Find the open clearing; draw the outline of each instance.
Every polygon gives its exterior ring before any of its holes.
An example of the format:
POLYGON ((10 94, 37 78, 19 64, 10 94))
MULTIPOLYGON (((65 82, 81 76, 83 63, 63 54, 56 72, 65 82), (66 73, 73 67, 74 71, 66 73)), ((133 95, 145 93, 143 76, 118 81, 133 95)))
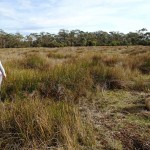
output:
POLYGON ((6 70, 7 78, 3 83, 1 95, 2 101, 0 104, 0 149, 45 149, 92 150, 150 150, 150 112, 145 104, 145 100, 150 98, 150 46, 102 46, 100 47, 77 47, 55 48, 36 48, 0 49, 0 58, 6 70))

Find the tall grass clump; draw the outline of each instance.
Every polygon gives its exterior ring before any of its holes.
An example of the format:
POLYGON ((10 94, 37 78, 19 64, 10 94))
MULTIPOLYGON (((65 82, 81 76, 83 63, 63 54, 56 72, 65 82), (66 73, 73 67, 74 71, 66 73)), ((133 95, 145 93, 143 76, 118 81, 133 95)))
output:
POLYGON ((79 63, 77 64, 64 64, 60 66, 56 66, 53 71, 47 72, 45 74, 42 78, 41 82, 42 84, 40 90, 43 95, 47 94, 47 96, 52 96, 56 97, 61 95, 60 94, 68 96, 67 95, 70 93, 72 93, 72 95, 80 96, 85 95, 88 90, 90 90, 91 86, 92 86, 93 82, 90 76, 89 71, 87 67, 79 63))
POLYGON ((24 67, 22 68, 33 69, 38 69, 42 70, 47 69, 49 65, 48 64, 46 58, 45 58, 39 54, 29 54, 31 55, 26 55, 26 56, 23 60, 22 58, 21 65, 24 67))
POLYGON ((142 62, 138 56, 128 56, 124 58, 123 62, 123 66, 126 68, 131 68, 129 69, 134 70, 138 69, 138 68, 142 62))
POLYGON ((39 72, 35 71, 36 70, 26 69, 9 69, 11 70, 7 70, 8 75, 9 74, 5 83, 2 87, 2 92, 1 90, 2 98, 3 99, 14 99, 19 96, 23 96, 24 92, 29 93, 33 92, 33 91, 38 89, 39 81, 40 81, 40 77, 39 72))
MULTIPOLYGON (((17 96, 23 96, 24 93, 31 93, 35 91, 38 91, 41 97, 49 97, 57 99, 57 100, 64 99, 71 96, 73 100, 73 98, 85 95, 87 91, 91 89, 93 82, 89 72, 88 65, 84 60, 72 63, 64 63, 61 65, 57 65, 53 68, 48 66, 43 70, 35 68, 29 68, 25 66, 24 68, 10 68, 10 66, 7 67, 7 72, 9 75, 3 86, 2 91, 2 98, 5 99, 15 98, 17 96)), ((23 63, 21 62, 23 61, 19 62, 17 63, 23 63)), ((25 64, 27 63, 26 61, 25 64)), ((41 67, 43 66, 38 66, 41 67)))
POLYGON ((63 54, 51 52, 50 51, 47 55, 48 58, 61 59, 71 58, 73 56, 70 54, 64 54, 66 55, 63 54))
POLYGON ((125 65, 133 70, 139 69, 137 70, 141 71, 141 73, 145 74, 149 74, 150 72, 150 58, 149 54, 138 54, 140 55, 130 56, 130 55, 124 59, 124 63, 125 65))
POLYGON ((32 69, 36 70, 38 69, 44 71, 42 70, 47 69, 51 66, 50 65, 47 60, 47 58, 40 54, 36 53, 37 54, 27 54, 21 58, 12 59, 8 61, 7 60, 6 67, 6 68, 13 70, 14 68, 17 69, 32 69))
POLYGON ((130 87, 130 90, 141 91, 149 92, 150 90, 150 79, 144 79, 144 77, 143 77, 139 75, 139 76, 134 78, 133 83, 130 87))
POLYGON ((146 74, 150 74, 150 57, 144 61, 139 67, 139 69, 142 73, 146 74))
POLYGON ((130 72, 129 72, 125 70, 121 67, 108 67, 103 64, 101 65, 95 66, 92 68, 91 69, 91 74, 93 78, 95 85, 97 85, 97 84, 101 86, 106 88, 107 89, 122 89, 127 88, 128 83, 129 79, 130 72))
POLYGON ((124 89, 128 90, 145 91, 143 90, 149 91, 150 87, 150 83, 148 79, 147 79, 141 74, 144 73, 148 73, 149 69, 149 56, 146 56, 145 54, 133 56, 126 56, 123 58, 122 56, 116 55, 109 56, 101 54, 102 55, 95 55, 91 57, 90 72, 95 86, 98 85, 102 86, 104 89, 104 87, 107 89, 124 89))
MULTIPOLYGON (((39 96, 44 98, 46 97, 53 98, 57 100, 62 100, 69 99, 73 100, 77 99, 81 96, 86 96, 87 92, 93 90, 97 85, 103 87, 107 89, 126 89, 139 90, 141 87, 141 90, 145 89, 149 89, 149 84, 145 84, 145 79, 139 71, 139 67, 137 63, 138 58, 134 60, 132 56, 126 57, 123 61, 123 57, 118 55, 118 59, 116 55, 106 57, 102 55, 88 55, 82 58, 70 59, 60 64, 56 64, 53 68, 51 65, 46 59, 46 57, 39 55, 29 55, 21 60, 15 61, 17 68, 12 65, 14 61, 8 63, 6 67, 8 75, 8 77, 2 89, 2 99, 12 99, 16 97, 24 97, 24 93, 31 93, 35 91, 39 94, 39 96)), ((144 55, 140 56, 141 64, 145 61, 147 64, 145 65, 148 69, 148 58, 144 55)))
POLYGON ((78 111, 72 104, 68 104, 64 102, 55 103, 51 102, 52 103, 47 102, 43 102, 39 100, 25 100, 21 101, 16 100, 14 103, 6 102, 4 104, 0 103, 0 149, 39 149, 56 148, 69 149, 67 150, 74 149, 83 149, 80 147, 91 147, 92 143, 90 138, 90 134, 89 130, 81 120, 78 111))
POLYGON ((96 55, 92 56, 92 64, 94 65, 103 63, 104 64, 107 66, 114 66, 119 63, 122 62, 122 57, 118 55, 114 55, 113 53, 113 55, 107 54, 108 55, 104 54, 100 54, 102 55, 96 55))
POLYGON ((35 91, 38 91, 38 88, 40 85, 42 73, 47 71, 51 68, 46 59, 42 56, 38 54, 34 55, 28 55, 25 57, 21 59, 19 59, 8 61, 8 63, 6 65, 6 71, 8 75, 4 85, 2 87, 2 93, 1 91, 2 96, 2 100, 7 99, 15 99, 15 97, 22 97, 28 93, 31 93, 35 91))
POLYGON ((99 85, 108 89, 117 89, 126 88, 130 77, 131 76, 131 72, 130 69, 125 69, 122 65, 118 65, 119 61, 119 58, 114 57, 102 58, 102 56, 93 56, 92 59, 90 68, 90 72, 93 79, 95 85, 99 85))

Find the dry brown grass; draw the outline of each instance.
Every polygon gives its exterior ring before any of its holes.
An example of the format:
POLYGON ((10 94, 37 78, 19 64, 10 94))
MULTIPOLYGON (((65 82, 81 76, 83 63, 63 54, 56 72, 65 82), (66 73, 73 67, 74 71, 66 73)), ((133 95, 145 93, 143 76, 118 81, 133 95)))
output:
POLYGON ((92 142, 88 140, 89 134, 88 128, 85 128, 85 124, 83 124, 78 113, 77 108, 72 105, 73 104, 68 104, 64 102, 59 102, 55 103, 49 100, 42 101, 37 99, 33 100, 17 100, 11 104, 10 102, 0 103, 0 142, 0 148, 3 149, 46 149, 50 147, 54 147, 66 149, 79 149, 83 146, 91 146, 92 142))
POLYGON ((149 47, 140 46, 122 47, 112 47, 105 46, 101 47, 80 47, 52 48, 12 49, 0 49, 0 58, 6 69, 7 76, 7 80, 3 82, 1 94, 4 103, 0 103, 0 145, 2 149, 11 149, 13 144, 18 148, 45 149, 49 147, 59 149, 66 149, 70 150, 75 149, 124 149, 126 144, 129 143, 128 149, 143 148, 147 149, 150 145, 146 145, 149 138, 147 134, 149 123, 149 117, 144 102, 146 96, 150 89, 150 64, 149 66, 150 56, 149 47), (143 98, 139 97, 141 92, 143 92, 143 98), (82 110, 79 114, 78 107, 82 110), (88 114, 84 113, 89 110, 88 114), (96 136, 96 143, 94 140, 96 136), (88 123, 88 129, 86 126, 88 123))

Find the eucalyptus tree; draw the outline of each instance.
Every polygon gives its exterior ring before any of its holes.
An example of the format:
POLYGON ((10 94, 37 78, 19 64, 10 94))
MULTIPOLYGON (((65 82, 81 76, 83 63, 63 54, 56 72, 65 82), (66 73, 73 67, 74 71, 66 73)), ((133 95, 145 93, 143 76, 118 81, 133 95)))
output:
POLYGON ((129 32, 127 35, 127 40, 130 46, 131 45, 138 45, 139 41, 139 37, 138 33, 134 32, 129 32))
POLYGON ((75 40, 75 31, 73 30, 69 32, 69 46, 74 46, 75 42, 74 44, 75 40))
POLYGON ((68 46, 69 32, 69 30, 61 29, 60 30, 58 34, 58 36, 59 42, 65 46, 68 46))
POLYGON ((5 48, 5 41, 6 43, 5 37, 7 33, 5 33, 1 28, 0 31, 0 48, 5 48))
POLYGON ((104 31, 89 32, 85 32, 78 29, 69 31, 69 30, 62 29, 57 33, 59 34, 53 34, 46 32, 36 33, 32 33, 28 35, 24 36, 19 33, 14 34, 10 33, 7 33, 2 30, 0 30, 0 48, 20 47, 54 47, 73 46, 94 46, 113 45, 111 46, 120 45, 150 45, 150 32, 146 31, 148 30, 144 28, 134 32, 130 32, 126 34, 125 34, 118 32, 113 31, 108 33, 104 31))
POLYGON ((104 46, 108 44, 109 42, 109 34, 107 32, 103 31, 97 31, 96 33, 95 31, 97 42, 97 46, 104 46))

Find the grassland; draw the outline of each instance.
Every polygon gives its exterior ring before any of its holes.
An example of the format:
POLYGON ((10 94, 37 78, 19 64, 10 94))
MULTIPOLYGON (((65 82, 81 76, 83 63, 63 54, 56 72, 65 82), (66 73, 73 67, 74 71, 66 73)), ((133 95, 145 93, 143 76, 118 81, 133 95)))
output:
POLYGON ((144 100, 150 97, 150 47, 138 46, 129 46, 111 47, 104 46, 102 47, 77 47, 55 48, 29 48, 7 49, 0 49, 0 58, 6 70, 7 78, 3 83, 1 93, 0 114, 0 149, 44 149, 93 150, 133 150, 137 149, 144 150, 150 150, 150 113, 146 107, 144 100))

